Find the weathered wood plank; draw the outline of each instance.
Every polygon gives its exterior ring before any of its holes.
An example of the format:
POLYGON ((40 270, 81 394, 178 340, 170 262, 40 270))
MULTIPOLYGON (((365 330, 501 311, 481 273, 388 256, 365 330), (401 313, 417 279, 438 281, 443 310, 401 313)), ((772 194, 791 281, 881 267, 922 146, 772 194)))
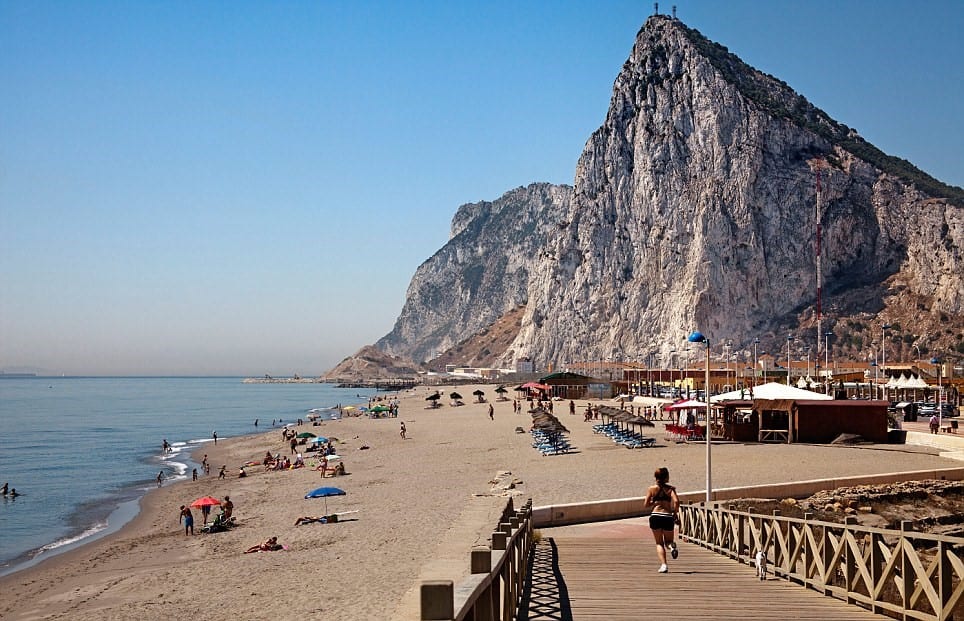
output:
POLYGON ((524 600, 520 616, 521 621, 591 621, 602 618, 612 621, 668 618, 751 621, 757 619, 798 619, 806 621, 844 621, 880 618, 868 611, 822 595, 774 576, 763 582, 757 579, 753 568, 693 545, 680 542, 680 557, 670 561, 670 573, 659 574, 654 545, 650 536, 641 529, 632 537, 554 535, 550 529, 544 533, 534 558, 532 593, 524 600))

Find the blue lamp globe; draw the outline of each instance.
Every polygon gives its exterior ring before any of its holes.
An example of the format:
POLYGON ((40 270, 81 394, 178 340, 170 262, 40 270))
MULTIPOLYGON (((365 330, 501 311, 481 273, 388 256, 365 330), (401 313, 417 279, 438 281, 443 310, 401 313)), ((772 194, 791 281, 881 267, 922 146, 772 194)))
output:
POLYGON ((706 337, 698 331, 693 331, 689 336, 687 340, 692 343, 702 343, 706 341, 706 337))

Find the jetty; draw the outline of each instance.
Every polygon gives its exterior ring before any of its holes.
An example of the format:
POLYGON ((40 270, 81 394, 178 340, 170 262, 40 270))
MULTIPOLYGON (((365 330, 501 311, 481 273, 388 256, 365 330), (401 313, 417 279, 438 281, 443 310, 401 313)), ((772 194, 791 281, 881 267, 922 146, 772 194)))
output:
POLYGON ((366 380, 365 381, 349 380, 326 380, 331 383, 336 383, 338 388, 363 388, 390 391, 408 390, 421 384, 421 380, 396 378, 394 379, 366 380))

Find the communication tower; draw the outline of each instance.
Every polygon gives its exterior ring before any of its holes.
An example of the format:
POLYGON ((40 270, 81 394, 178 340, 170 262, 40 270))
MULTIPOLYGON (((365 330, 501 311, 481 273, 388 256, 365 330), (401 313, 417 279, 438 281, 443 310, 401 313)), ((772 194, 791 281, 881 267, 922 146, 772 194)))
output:
POLYGON ((815 227, 815 254, 816 282, 816 310, 817 336, 816 340, 817 348, 817 359, 819 362, 820 356, 820 346, 823 333, 822 328, 822 293, 821 246, 822 228, 821 219, 822 191, 820 170, 818 169, 816 173, 815 227))

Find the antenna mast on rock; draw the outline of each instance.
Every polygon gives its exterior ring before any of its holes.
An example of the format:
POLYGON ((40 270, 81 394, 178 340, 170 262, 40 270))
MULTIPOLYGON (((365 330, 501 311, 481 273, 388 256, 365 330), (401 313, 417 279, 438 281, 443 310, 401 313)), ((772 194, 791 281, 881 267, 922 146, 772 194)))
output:
POLYGON ((822 192, 820 171, 819 168, 816 173, 815 227, 816 227, 815 243, 816 289, 816 312, 817 336, 816 340, 817 352, 816 360, 820 361, 820 347, 823 335, 822 328, 822 283, 821 260, 821 237, 822 233, 821 216, 822 192))

